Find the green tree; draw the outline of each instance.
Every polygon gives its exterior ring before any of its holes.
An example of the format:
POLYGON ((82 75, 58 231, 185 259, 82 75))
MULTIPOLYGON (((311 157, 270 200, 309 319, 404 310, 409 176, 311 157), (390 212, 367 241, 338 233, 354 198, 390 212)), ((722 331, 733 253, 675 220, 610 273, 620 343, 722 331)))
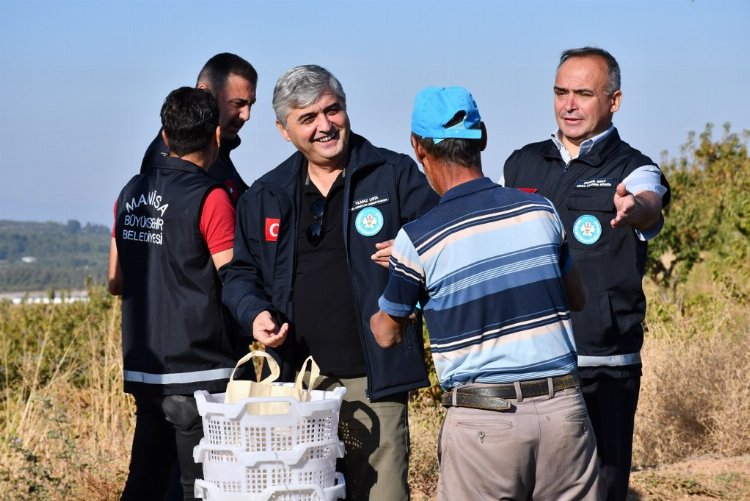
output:
POLYGON ((730 278, 735 294, 747 294, 746 282, 750 275, 750 167, 747 146, 750 131, 745 130, 740 134, 731 132, 731 125, 726 123, 720 140, 713 140, 713 125, 708 123, 701 134, 690 133, 679 158, 663 161, 662 168, 671 185, 671 202, 665 210, 665 225, 660 235, 649 243, 648 275, 675 297, 678 286, 686 281, 690 272, 697 263, 706 261, 715 278, 730 278))

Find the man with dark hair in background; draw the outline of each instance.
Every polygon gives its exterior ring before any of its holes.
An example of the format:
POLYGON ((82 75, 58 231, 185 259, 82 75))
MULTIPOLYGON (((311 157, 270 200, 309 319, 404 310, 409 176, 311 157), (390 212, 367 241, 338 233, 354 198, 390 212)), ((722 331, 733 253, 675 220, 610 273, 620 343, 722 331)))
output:
MULTIPOLYGON (((256 71, 250 63, 235 54, 227 53, 220 53, 209 59, 199 73, 195 87, 209 90, 216 99, 219 108, 222 142, 218 157, 208 170, 209 176, 224 183, 228 189, 234 204, 248 187, 239 174, 230 157, 230 153, 241 144, 241 140, 238 134, 244 123, 250 119, 251 109, 255 102, 258 76, 256 71)), ((168 154, 166 146, 159 133, 145 153, 141 167, 141 173, 147 172, 153 162, 160 157, 168 154)))
POLYGON ((282 376, 288 381, 305 358, 311 353, 325 376, 318 388, 347 387, 340 413, 339 432, 347 450, 341 467, 346 479, 347 499, 394 501, 408 500, 408 448, 407 391, 429 384, 423 358, 420 320, 408 326, 409 342, 386 353, 369 334, 369 318, 377 309, 377 297, 386 283, 389 242, 404 223, 428 211, 437 202, 423 175, 408 156, 377 147, 351 130, 343 87, 331 73, 317 65, 293 67, 276 82, 273 98, 277 129, 297 150, 292 156, 256 181, 239 201, 235 255, 225 275, 224 301, 238 322, 282 361, 282 376))
POLYGON ((170 474, 176 458, 181 470, 181 484, 185 499, 193 499, 195 478, 202 478, 202 466, 193 461, 193 450, 203 436, 202 423, 193 394, 197 389, 220 393, 224 390, 243 343, 235 333, 230 316, 221 303, 221 283, 217 270, 231 260, 234 231, 234 208, 223 184, 209 176, 206 171, 215 162, 221 143, 218 106, 210 93, 202 89, 183 87, 169 93, 161 109, 162 136, 170 155, 156 157, 147 172, 135 176, 122 190, 117 200, 108 274, 110 292, 122 296, 122 322, 124 389, 135 397, 136 421, 128 478, 121 498, 127 500, 161 499, 167 491, 170 474))
POLYGON ((669 184, 653 161, 621 140, 611 120, 621 104, 620 69, 615 57, 601 48, 585 47, 563 51, 557 70, 554 88, 554 106, 558 130, 546 141, 530 144, 514 152, 504 164, 504 185, 540 194, 553 201, 570 237, 570 250, 580 269, 590 296, 586 307, 572 316, 584 397, 596 435, 601 474, 608 500, 626 500, 632 453, 632 438, 640 385, 643 332, 646 304, 642 286, 648 240, 658 234, 663 223, 661 209, 669 200, 669 184))

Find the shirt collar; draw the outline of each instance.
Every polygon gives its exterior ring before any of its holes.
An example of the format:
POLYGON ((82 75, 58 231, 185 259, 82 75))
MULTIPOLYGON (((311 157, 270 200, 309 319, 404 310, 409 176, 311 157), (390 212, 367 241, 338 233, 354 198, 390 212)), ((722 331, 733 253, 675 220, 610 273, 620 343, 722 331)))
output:
MULTIPOLYGON (((579 158, 589 153, 594 146, 609 135, 614 130, 614 126, 612 123, 609 128, 603 132, 582 142, 579 148, 579 152, 578 156, 579 158)), ((561 155, 566 164, 567 164, 573 159, 559 138, 560 131, 559 128, 557 132, 552 134, 551 138, 561 155)))
POLYGON ((497 184, 487 177, 483 177, 465 182, 452 188, 444 193, 439 203, 443 203, 453 199, 498 186, 497 184))

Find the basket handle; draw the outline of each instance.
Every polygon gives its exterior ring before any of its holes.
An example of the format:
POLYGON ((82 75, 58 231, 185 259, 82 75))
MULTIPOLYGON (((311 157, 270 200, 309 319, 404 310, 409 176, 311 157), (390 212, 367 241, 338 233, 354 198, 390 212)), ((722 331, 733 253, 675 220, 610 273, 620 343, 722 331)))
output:
MULTIPOLYGON (((279 365, 273 357, 264 351, 260 350, 253 350, 241 358, 237 363, 230 377, 230 382, 234 380, 236 370, 251 359, 260 357, 265 359, 271 373, 271 374, 259 383, 270 383, 276 380, 280 373, 279 365)), ((256 369, 256 379, 258 379, 260 375, 256 369)))
POLYGON ((302 365, 300 370, 295 379, 295 386, 300 392, 305 391, 303 385, 307 371, 308 363, 310 367, 309 372, 310 375, 307 384, 307 391, 313 390, 318 378, 320 374, 320 368, 314 360, 312 356, 308 356, 302 365))

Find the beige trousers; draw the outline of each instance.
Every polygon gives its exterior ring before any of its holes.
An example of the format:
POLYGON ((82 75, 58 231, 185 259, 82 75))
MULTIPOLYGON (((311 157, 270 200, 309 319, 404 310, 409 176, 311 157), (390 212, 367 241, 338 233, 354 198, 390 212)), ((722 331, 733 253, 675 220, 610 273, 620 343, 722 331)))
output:
POLYGON ((406 394, 376 402, 370 402, 366 396, 366 377, 352 378, 336 378, 328 376, 318 385, 316 389, 329 389, 343 385, 346 389, 341 408, 339 424, 339 438, 345 443, 345 455, 336 468, 344 474, 347 488, 347 500, 398 501, 405 501, 409 499, 408 477, 408 443, 409 437, 407 403, 406 394))
POLYGON ((559 391, 552 399, 546 396, 518 400, 511 399, 512 408, 504 412, 489 411, 458 407, 449 408, 441 429, 439 443, 440 475, 437 498, 444 501, 517 500, 599 500, 598 469, 595 439, 582 397, 578 388, 559 391))

